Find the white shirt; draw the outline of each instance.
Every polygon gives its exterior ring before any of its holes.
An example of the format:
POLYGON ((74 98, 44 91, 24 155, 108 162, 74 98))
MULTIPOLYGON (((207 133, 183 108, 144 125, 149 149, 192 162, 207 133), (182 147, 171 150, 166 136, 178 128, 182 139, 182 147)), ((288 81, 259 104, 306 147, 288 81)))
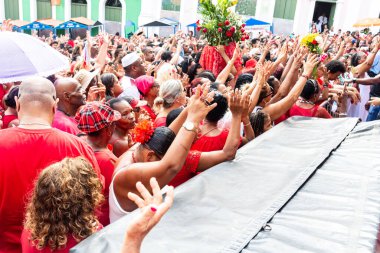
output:
POLYGON ((136 85, 133 83, 131 83, 135 80, 128 76, 124 76, 121 80, 121 85, 123 89, 123 91, 119 96, 119 97, 130 96, 134 97, 136 99, 140 100, 140 94, 136 85))

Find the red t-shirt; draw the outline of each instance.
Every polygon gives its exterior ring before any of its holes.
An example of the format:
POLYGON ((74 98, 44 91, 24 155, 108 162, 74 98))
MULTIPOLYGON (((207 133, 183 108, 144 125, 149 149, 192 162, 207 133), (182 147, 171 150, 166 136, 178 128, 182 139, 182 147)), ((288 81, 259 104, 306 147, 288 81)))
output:
MULTIPOLYGON (((51 249, 48 247, 43 248, 45 249, 39 250, 34 246, 32 246, 29 239, 30 237, 30 232, 24 229, 23 229, 21 237, 22 251, 22 253, 52 253, 51 249)), ((66 247, 62 249, 58 250, 55 250, 54 253, 69 253, 70 249, 77 245, 79 243, 72 235, 68 235, 67 240, 66 247)), ((100 224, 97 230, 98 231, 100 230, 104 227, 100 224)))
POLYGON ((202 152, 196 151, 190 151, 188 155, 187 156, 185 163, 182 168, 177 174, 169 183, 168 185, 171 185, 175 187, 185 182, 190 179, 196 175, 197 175, 197 169, 199 164, 201 153, 202 152))
POLYGON ((110 150, 107 149, 99 151, 95 151, 95 156, 97 161, 99 165, 101 174, 104 176, 105 182, 105 188, 104 192, 105 200, 101 208, 101 213, 99 216, 99 221, 102 225, 106 226, 110 224, 109 213, 109 203, 108 199, 109 195, 109 187, 112 180, 112 176, 114 171, 116 162, 118 158, 110 151, 110 150))
POLYGON ((59 129, 62 131, 75 135, 76 135, 80 132, 78 128, 77 127, 77 123, 73 117, 70 117, 68 116, 64 113, 58 110, 57 110, 54 116, 52 127, 59 129))
POLYGON ((220 134, 216 136, 203 136, 196 140, 193 144, 191 148, 191 150, 195 150, 205 152, 215 151, 219 150, 223 150, 225 144, 228 136, 229 130, 227 129, 223 129, 220 134))
POLYGON ((0 218, 0 253, 21 252, 20 238, 23 226, 25 205, 27 200, 27 194, 33 189, 34 183, 40 171, 52 164, 60 161, 66 157, 73 157, 82 156, 88 159, 101 179, 102 177, 95 157, 91 148, 78 137, 63 132, 54 128, 46 129, 31 130, 15 127, 6 129, 0 131, 0 218))
POLYGON ((145 106, 141 106, 141 108, 145 110, 149 115, 152 121, 153 121, 155 120, 157 116, 154 112, 150 106, 146 105, 145 106))
POLYGON ((163 125, 165 128, 166 124, 166 118, 168 117, 158 117, 160 118, 156 118, 156 120, 154 122, 154 128, 162 127, 163 125))
POLYGON ((9 123, 18 118, 17 115, 4 115, 2 121, 3 119, 3 125, 2 129, 5 129, 9 127, 9 123))

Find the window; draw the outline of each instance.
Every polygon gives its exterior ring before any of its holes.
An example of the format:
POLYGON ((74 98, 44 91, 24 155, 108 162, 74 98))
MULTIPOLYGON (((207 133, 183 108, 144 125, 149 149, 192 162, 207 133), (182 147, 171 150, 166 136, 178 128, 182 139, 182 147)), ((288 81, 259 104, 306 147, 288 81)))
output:
POLYGON ((293 20, 294 18, 297 2, 297 0, 276 0, 275 6, 274 17, 277 18, 293 20))
POLYGON ((256 8, 256 4, 257 0, 241 0, 237 3, 236 8, 236 12, 240 14, 240 15, 255 16, 256 8))
POLYGON ((106 2, 106 6, 113 7, 119 7, 121 8, 122 6, 120 1, 118 0, 107 0, 106 2))
POLYGON ((180 0, 162 0, 162 10, 175 11, 180 11, 180 0))
POLYGON ((87 4, 87 1, 85 0, 72 0, 72 3, 83 4, 87 4))

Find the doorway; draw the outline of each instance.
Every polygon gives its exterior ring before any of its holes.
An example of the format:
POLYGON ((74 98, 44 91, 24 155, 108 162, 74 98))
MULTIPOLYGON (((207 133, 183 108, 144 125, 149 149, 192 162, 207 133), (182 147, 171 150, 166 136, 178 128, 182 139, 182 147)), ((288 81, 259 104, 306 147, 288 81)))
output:
POLYGON ((324 14, 325 14, 328 20, 328 28, 331 28, 332 24, 333 26, 334 20, 335 11, 336 3, 334 2, 328 2, 316 1, 315 6, 313 17, 313 22, 317 22, 319 17, 324 14))

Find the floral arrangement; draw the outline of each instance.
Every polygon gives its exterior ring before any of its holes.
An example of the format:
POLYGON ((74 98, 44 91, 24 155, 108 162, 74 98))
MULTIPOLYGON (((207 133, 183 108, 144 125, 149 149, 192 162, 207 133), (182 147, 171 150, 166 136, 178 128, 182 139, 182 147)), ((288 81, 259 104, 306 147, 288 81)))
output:
POLYGON ((217 0, 217 4, 213 4, 211 0, 200 0, 199 6, 199 10, 202 17, 202 22, 198 20, 196 23, 197 25, 197 31, 201 32, 206 38, 210 46, 227 45, 232 42, 243 41, 250 38, 245 32, 245 24, 241 21, 241 17, 237 14, 230 10, 229 8, 237 4, 238 0, 217 0))
POLYGON ((140 121, 139 122, 135 127, 132 132, 132 137, 135 142, 139 142, 143 144, 147 143, 150 139, 152 136, 154 132, 154 129, 153 122, 149 120, 145 119, 140 121))
POLYGON ((308 34, 302 38, 301 42, 301 46, 302 45, 308 48, 311 53, 318 54, 320 55, 322 52, 320 46, 323 42, 323 40, 321 36, 320 37, 318 33, 310 33, 312 34, 308 34))
MULTIPOLYGON (((312 34, 307 34, 307 35, 303 37, 300 44, 308 48, 310 53, 318 54, 319 56, 319 61, 322 62, 326 60, 327 56, 327 54, 320 55, 322 54, 322 50, 320 47, 321 44, 322 46, 323 41, 322 37, 317 33, 310 33, 312 34)), ((312 73, 312 77, 316 80, 318 76, 317 72, 318 66, 319 64, 315 66, 312 73)))

